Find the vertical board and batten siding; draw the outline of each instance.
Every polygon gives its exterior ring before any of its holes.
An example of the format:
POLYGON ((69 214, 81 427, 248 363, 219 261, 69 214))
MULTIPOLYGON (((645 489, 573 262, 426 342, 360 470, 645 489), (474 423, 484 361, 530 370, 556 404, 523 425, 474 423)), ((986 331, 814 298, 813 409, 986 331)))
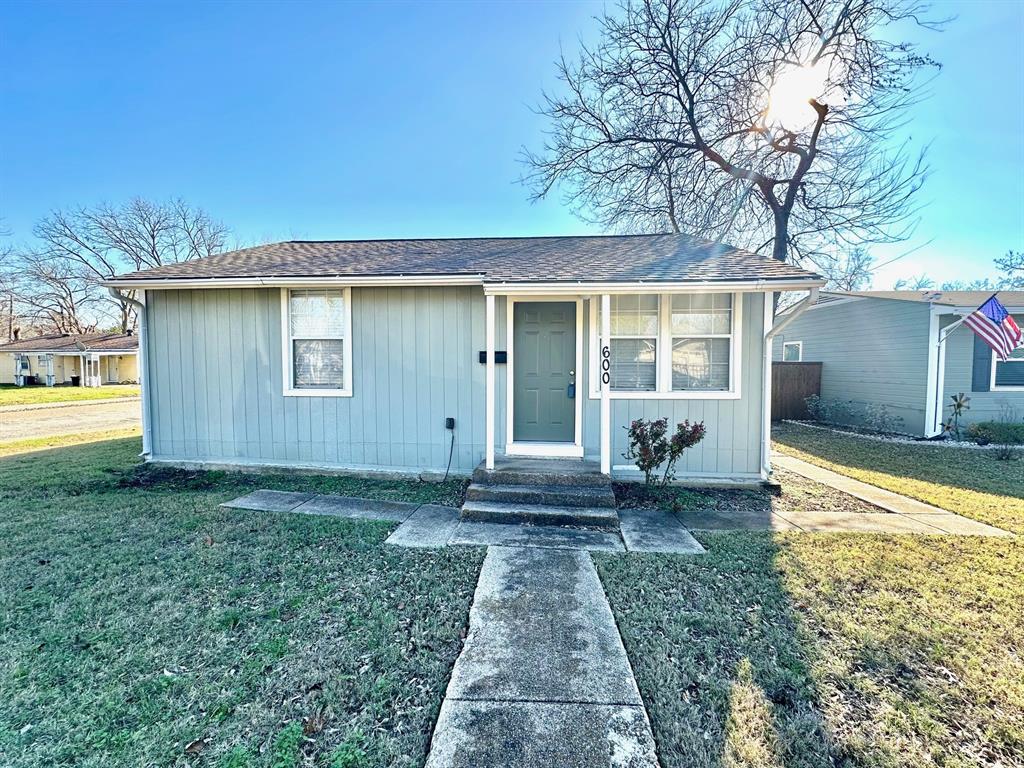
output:
MULTIPOLYGON (((284 397, 283 390, 280 292, 276 289, 156 291, 149 293, 150 387, 154 458, 158 460, 329 466, 404 471, 445 470, 451 435, 444 427, 445 416, 456 418, 456 437, 452 468, 467 473, 479 463, 484 452, 484 366, 478 363, 478 352, 485 347, 483 291, 467 287, 440 288, 353 288, 352 293, 353 397, 284 397)), ((505 398, 504 366, 498 366, 497 393, 499 403, 505 398)), ((504 444, 504 421, 498 419, 495 444, 504 444)), ((504 338, 504 311, 498 311, 500 338, 504 338)))
MULTIPOLYGON (((148 295, 150 365, 148 395, 151 399, 153 459, 168 461, 309 466, 401 471, 445 470, 451 434, 444 427, 445 416, 456 417, 456 438, 452 469, 465 474, 483 459, 485 432, 485 366, 478 362, 478 353, 485 348, 485 301, 482 289, 470 287, 352 288, 352 397, 284 397, 283 389, 280 291, 275 289, 218 289, 154 291, 148 295)), ((762 294, 744 294, 742 341, 741 400, 662 400, 618 399, 612 401, 612 464, 625 465, 626 424, 639 417, 704 420, 708 436, 680 462, 679 474, 732 476, 757 475, 760 464, 762 333, 762 294)), ((583 432, 586 457, 599 457, 599 400, 589 398, 589 365, 584 365, 577 392, 583 399, 583 432)), ((506 443, 506 366, 496 365, 495 447, 500 455, 506 443)), ((507 349, 505 299, 496 298, 496 349, 507 349)), ((584 356, 589 355, 589 307, 584 303, 584 356)))
POLYGON ((774 338, 773 360, 781 361, 783 343, 802 341, 802 361, 822 363, 821 397, 827 400, 853 403, 855 422, 868 405, 885 405, 893 417, 901 417, 900 431, 923 435, 927 394, 929 331, 930 308, 927 303, 864 297, 851 301, 817 306, 807 311, 774 338))
MULTIPOLYGON (((628 446, 626 428, 632 420, 667 417, 673 424, 685 420, 704 422, 708 432, 702 442, 686 452, 677 467, 677 474, 733 476, 756 475, 760 473, 760 454, 763 348, 763 293, 744 293, 743 298, 741 341, 741 399, 612 399, 611 404, 611 461, 614 468, 631 464, 623 456, 628 446)), ((590 381, 587 388, 579 390, 586 398, 584 408, 584 446, 586 458, 599 459, 600 400, 588 396, 590 381)), ((588 321, 585 325, 585 370, 589 374, 589 336, 592 331, 588 321)), ((589 306, 584 316, 589 318, 589 306)))
MULTIPOLYGON (((985 345, 981 355, 976 355, 975 333, 966 327, 961 326, 950 333, 945 344, 944 392, 942 406, 943 421, 950 416, 949 406, 952 396, 962 392, 970 397, 969 409, 960 420, 962 424, 982 421, 1003 420, 1019 422, 1024 418, 1024 391, 1002 390, 989 391, 991 376, 991 350, 985 345), (979 389, 975 384, 975 377, 984 382, 984 389, 979 389)), ((940 319, 940 328, 944 328, 959 320, 959 316, 947 315, 940 319)), ((1014 315, 1018 322, 1024 323, 1024 316, 1014 315)))

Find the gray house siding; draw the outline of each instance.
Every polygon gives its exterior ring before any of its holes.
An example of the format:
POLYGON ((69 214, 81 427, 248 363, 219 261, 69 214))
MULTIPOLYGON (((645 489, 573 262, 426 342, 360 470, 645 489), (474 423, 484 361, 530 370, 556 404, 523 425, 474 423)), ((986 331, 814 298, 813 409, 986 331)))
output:
MULTIPOLYGON (((352 290, 353 397, 284 397, 279 289, 152 291, 148 297, 153 450, 155 459, 323 465, 406 471, 446 468, 451 434, 444 428, 444 417, 455 416, 457 429, 452 468, 466 473, 478 464, 484 452, 484 366, 477 362, 477 351, 484 348, 484 300, 479 288, 357 288, 352 290)), ((498 367, 497 399, 504 401, 504 367, 498 367)), ((497 442, 504 444, 504 423, 497 422, 497 442)), ((504 337, 503 313, 499 313, 499 327, 504 337)))
MULTIPOLYGON (((352 292, 352 397, 284 396, 283 389, 280 291, 276 288, 149 291, 147 295, 149 364, 146 395, 151 403, 152 459, 164 461, 308 466, 410 472, 446 469, 451 434, 444 428, 445 416, 457 419, 452 471, 467 474, 482 461, 485 451, 485 366, 478 362, 478 353, 485 348, 485 297, 480 287, 353 287, 352 292)), ((612 464, 625 465, 625 424, 637 417, 704 420, 709 430, 704 442, 686 455, 679 472, 724 476, 757 475, 760 467, 762 294, 745 294, 743 307, 741 400, 612 400, 612 464)), ((589 397, 589 364, 577 376, 577 397, 583 398, 583 442, 587 458, 599 456, 599 400, 589 397)), ((496 365, 495 449, 500 456, 505 448, 506 366, 496 365)), ((497 350, 506 349, 506 299, 496 297, 497 350)), ((584 301, 584 356, 589 355, 589 308, 584 301)))
MULTIPOLYGON (((943 409, 943 420, 948 419, 950 398, 957 393, 963 392, 971 398, 969 406, 962 423, 1005 419, 1020 422, 1024 415, 1024 391, 988 390, 991 376, 991 351, 985 346, 982 356, 975 360, 976 335, 968 328, 960 326, 948 336, 945 346, 945 363, 943 409), (983 389, 977 385, 984 381, 983 389), (979 381, 975 382, 976 375, 979 381)), ((945 327, 960 319, 954 315, 942 316, 940 327, 945 327)), ((1014 315, 1018 323, 1024 324, 1024 316, 1014 315)))
POLYGON ((786 341, 803 343, 802 360, 822 362, 821 395, 823 399, 853 403, 856 422, 869 404, 885 405, 893 416, 903 418, 901 430, 913 434, 924 434, 927 391, 929 308, 928 304, 873 298, 860 299, 816 307, 804 313, 774 339, 773 360, 782 360, 782 346, 786 341))

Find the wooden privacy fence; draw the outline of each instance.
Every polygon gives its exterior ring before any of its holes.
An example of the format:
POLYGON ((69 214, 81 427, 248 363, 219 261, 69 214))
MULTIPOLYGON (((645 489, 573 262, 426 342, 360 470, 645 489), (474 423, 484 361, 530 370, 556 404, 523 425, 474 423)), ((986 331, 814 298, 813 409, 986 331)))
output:
POLYGON ((812 395, 820 395, 822 362, 772 362, 772 420, 777 421, 785 419, 808 419, 805 399, 812 395))

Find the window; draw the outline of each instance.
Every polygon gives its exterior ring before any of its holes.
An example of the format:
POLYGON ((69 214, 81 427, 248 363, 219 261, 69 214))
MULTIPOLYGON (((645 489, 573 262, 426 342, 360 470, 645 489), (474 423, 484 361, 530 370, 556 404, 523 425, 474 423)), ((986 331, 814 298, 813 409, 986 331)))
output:
POLYGON ((732 296, 728 294, 683 294, 671 296, 671 334, 672 354, 671 387, 673 391, 700 390, 728 391, 730 383, 730 356, 732 325, 732 296))
POLYGON ((802 342, 798 341, 799 342, 784 342, 782 352, 782 362, 802 362, 802 342))
POLYGON ((1018 348, 1011 353, 1009 360, 1004 362, 997 360, 993 351, 993 364, 991 389, 996 390, 1008 389, 1013 390, 1024 390, 1024 348, 1018 348))
POLYGON ((282 290, 282 296, 285 348, 283 358, 286 362, 284 389, 286 395, 351 395, 351 313, 349 288, 332 289, 282 290))
MULTIPOLYGON (((636 397, 689 398, 739 398, 737 367, 739 296, 728 293, 704 294, 681 294, 631 294, 610 296, 609 376, 612 396, 621 398, 636 397)), ((600 297, 591 299, 591 320, 590 377, 592 397, 600 397, 600 297)))
POLYGON ((659 317, 659 297, 655 295, 618 295, 610 297, 611 313, 610 325, 611 379, 611 388, 621 391, 654 391, 657 386, 657 348, 659 317))

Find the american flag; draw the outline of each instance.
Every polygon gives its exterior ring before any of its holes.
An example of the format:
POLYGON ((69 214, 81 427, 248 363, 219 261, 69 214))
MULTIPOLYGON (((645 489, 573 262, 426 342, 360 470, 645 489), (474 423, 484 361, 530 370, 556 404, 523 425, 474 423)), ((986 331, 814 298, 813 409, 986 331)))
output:
POLYGON ((1014 350, 1023 343, 1024 334, 1007 310, 998 300, 995 294, 976 310, 965 318, 963 322, 975 332, 996 354, 1001 361, 1006 361, 1014 350))

